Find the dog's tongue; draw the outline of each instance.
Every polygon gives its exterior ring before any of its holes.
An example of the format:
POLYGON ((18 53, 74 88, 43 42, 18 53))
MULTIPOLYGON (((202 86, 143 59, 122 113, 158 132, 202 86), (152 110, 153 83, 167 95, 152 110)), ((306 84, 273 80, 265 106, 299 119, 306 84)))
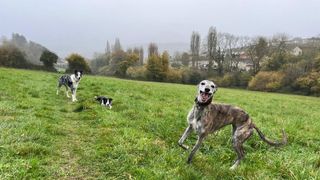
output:
POLYGON ((204 102, 208 100, 209 96, 209 94, 205 93, 201 93, 202 102, 203 100, 204 102))

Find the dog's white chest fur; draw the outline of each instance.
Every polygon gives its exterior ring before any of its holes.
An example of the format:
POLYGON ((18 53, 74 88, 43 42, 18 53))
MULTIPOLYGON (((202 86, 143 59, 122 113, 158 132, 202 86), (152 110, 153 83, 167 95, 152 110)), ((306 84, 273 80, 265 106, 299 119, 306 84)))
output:
POLYGON ((202 125, 201 118, 201 113, 203 112, 199 112, 195 106, 190 112, 188 116, 188 123, 192 126, 195 131, 199 133, 204 132, 203 123, 202 125))

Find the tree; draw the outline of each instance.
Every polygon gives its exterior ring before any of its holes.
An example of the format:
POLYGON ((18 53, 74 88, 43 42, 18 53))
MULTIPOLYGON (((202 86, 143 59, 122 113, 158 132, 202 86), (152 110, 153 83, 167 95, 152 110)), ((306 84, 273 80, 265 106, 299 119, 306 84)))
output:
POLYGON ((263 37, 258 37, 249 47, 247 51, 249 55, 251 62, 252 60, 253 68, 253 72, 254 76, 256 74, 260 71, 261 66, 261 62, 266 55, 267 55, 268 51, 268 45, 267 40, 263 37))
POLYGON ((195 62, 199 60, 200 44, 200 37, 199 33, 195 32, 193 32, 191 38, 190 48, 192 60, 192 67, 195 67, 195 62))
POLYGON ((161 81, 163 80, 162 75, 162 65, 160 57, 154 54, 151 54, 148 59, 147 66, 147 78, 150 80, 157 81, 161 81))
MULTIPOLYGON (((106 56, 107 55, 111 55, 111 50, 110 45, 108 40, 107 43, 105 51, 106 56)), ((120 42, 119 41, 119 43, 120 43, 120 42)))
POLYGON ((181 62, 184 66, 188 67, 189 65, 190 60, 190 56, 187 52, 183 52, 181 56, 181 62))
POLYGON ((19 68, 26 68, 29 64, 26 59, 24 53, 21 52, 18 48, 13 45, 9 44, 5 44, 1 46, 0 47, 0 66, 14 67, 19 68))
POLYGON ((56 54, 48 50, 45 50, 40 57, 40 61, 43 62, 44 66, 50 70, 54 70, 54 64, 57 63, 58 57, 56 54))
POLYGON ((143 47, 140 47, 139 52, 139 65, 141 65, 141 67, 144 63, 144 52, 143 47))
POLYGON ((117 75, 121 76, 122 77, 126 75, 126 72, 129 67, 134 65, 135 64, 139 61, 139 55, 133 52, 129 52, 131 53, 126 53, 125 56, 124 60, 119 62, 118 67, 117 75))
POLYGON ((264 68, 262 69, 269 71, 277 71, 281 69, 282 67, 287 61, 290 55, 290 54, 288 51, 287 46, 288 36, 285 34, 277 34, 276 36, 275 34, 270 43, 271 44, 270 49, 271 58, 266 62, 265 61, 264 68))
POLYGON ((161 57, 162 67, 162 72, 166 73, 169 69, 169 53, 166 51, 164 51, 161 57))
POLYGON ((109 55, 105 53, 99 54, 101 53, 95 53, 93 58, 90 62, 90 66, 93 73, 99 73, 99 72, 101 68, 110 64, 111 55, 109 55))
POLYGON ((209 30, 207 37, 207 56, 209 60, 208 67, 209 74, 213 69, 213 62, 215 61, 217 63, 219 71, 219 75, 222 75, 223 63, 219 61, 222 59, 217 59, 217 33, 215 28, 214 27, 210 27, 209 30))
POLYGON ((158 51, 158 46, 154 43, 150 43, 148 49, 148 57, 151 57, 152 55, 159 56, 158 51))
POLYGON ((113 52, 122 51, 122 47, 120 41, 120 39, 118 38, 116 38, 115 43, 113 48, 113 52))
POLYGON ((91 73, 90 67, 89 66, 85 59, 85 58, 78 54, 73 53, 75 54, 70 54, 66 59, 68 62, 68 67, 67 72, 74 72, 74 70, 81 70, 86 73, 91 73))

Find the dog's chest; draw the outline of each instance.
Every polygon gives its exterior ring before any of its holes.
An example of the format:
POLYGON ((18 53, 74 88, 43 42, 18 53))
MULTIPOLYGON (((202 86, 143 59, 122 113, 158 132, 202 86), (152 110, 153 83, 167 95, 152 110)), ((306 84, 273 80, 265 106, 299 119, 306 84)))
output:
POLYGON ((202 110, 200 110, 196 108, 195 107, 192 113, 193 113, 193 118, 189 120, 191 120, 191 122, 188 122, 191 124, 193 128, 196 132, 200 133, 204 132, 204 125, 202 121, 202 117, 203 117, 205 112, 202 110))

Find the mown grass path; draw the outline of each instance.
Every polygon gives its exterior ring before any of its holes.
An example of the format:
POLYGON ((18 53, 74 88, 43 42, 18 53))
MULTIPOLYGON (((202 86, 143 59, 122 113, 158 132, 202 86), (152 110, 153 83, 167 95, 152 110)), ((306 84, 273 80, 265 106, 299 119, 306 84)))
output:
MULTIPOLYGON (((185 151, 176 145, 186 126, 186 115, 192 105, 195 93, 195 86, 133 81, 91 76, 84 76, 78 91, 79 102, 73 104, 65 96, 63 90, 58 97, 55 93, 58 74, 43 72, 19 70, 0 68, 0 179, 211 179, 215 178, 222 179, 311 179, 320 177, 320 121, 320 98, 225 89, 219 88, 215 98, 217 102, 233 104, 241 107, 249 113, 257 125, 269 137, 275 139, 280 137, 280 129, 284 127, 289 137, 289 144, 282 149, 270 147, 261 141, 256 134, 244 145, 247 153, 246 158, 236 171, 229 171, 236 154, 232 151, 230 135, 232 127, 228 127, 209 137, 196 155, 194 161, 190 166, 185 163, 190 151, 185 151), (96 95, 109 95, 115 99, 112 111, 102 107, 92 99, 96 95)), ((196 141, 193 134, 186 143, 191 145, 196 141)))

